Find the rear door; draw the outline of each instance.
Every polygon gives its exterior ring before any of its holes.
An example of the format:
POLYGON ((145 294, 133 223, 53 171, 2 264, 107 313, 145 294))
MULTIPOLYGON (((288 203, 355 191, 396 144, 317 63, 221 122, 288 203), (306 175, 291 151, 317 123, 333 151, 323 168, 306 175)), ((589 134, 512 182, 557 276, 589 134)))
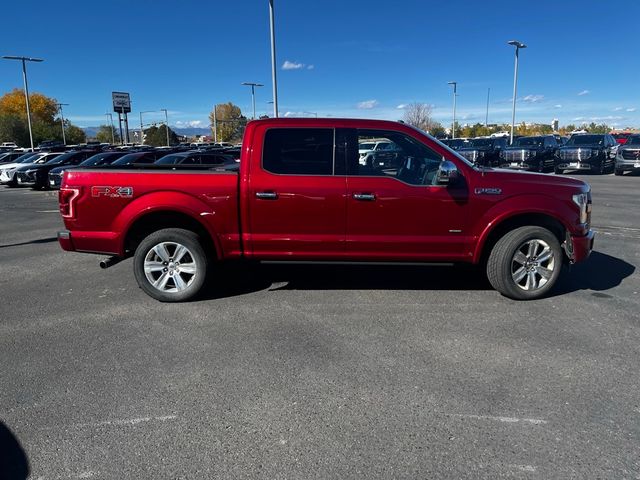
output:
POLYGON ((346 180, 344 175, 336 175, 334 164, 334 128, 273 127, 261 126, 256 129, 251 155, 248 194, 247 230, 243 235, 247 253, 262 258, 287 259, 312 259, 335 258, 344 254, 346 193, 346 180))

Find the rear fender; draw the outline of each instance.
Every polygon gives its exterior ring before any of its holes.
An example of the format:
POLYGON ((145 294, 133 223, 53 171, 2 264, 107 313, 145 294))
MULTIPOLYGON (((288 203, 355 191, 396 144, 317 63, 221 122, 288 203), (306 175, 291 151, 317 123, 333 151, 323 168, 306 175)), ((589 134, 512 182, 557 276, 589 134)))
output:
POLYGON ((130 229, 135 222, 145 216, 155 212, 168 211, 180 213, 188 216, 204 227, 210 236, 218 257, 220 259, 223 251, 216 231, 220 231, 216 226, 217 221, 215 212, 210 205, 192 196, 178 192, 168 192, 164 191, 145 194, 137 198, 123 208, 115 219, 112 225, 112 231, 120 233, 118 244, 120 255, 125 256, 125 240, 130 229))

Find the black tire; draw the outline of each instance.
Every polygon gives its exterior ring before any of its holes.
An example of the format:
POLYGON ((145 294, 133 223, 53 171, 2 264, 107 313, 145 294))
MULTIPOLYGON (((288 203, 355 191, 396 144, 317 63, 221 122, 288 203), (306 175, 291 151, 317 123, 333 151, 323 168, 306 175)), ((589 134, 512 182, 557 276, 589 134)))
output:
POLYGON ((617 176, 622 176, 624 174, 623 170, 617 169, 615 169, 614 174, 617 176))
POLYGON ((554 286, 561 272, 562 266, 562 252, 559 241, 553 233, 544 228, 536 226, 526 226, 512 230, 499 239, 492 249, 487 262, 487 277, 493 288, 506 297, 517 300, 530 300, 540 298, 547 294, 554 286), (550 260, 546 260, 536 267, 537 256, 531 256, 533 272, 528 273, 527 266, 515 258, 529 257, 523 253, 523 249, 528 249, 531 242, 538 242, 539 254, 537 248, 533 253, 538 256, 548 247, 551 254, 550 260), (524 280, 525 286, 518 282, 514 277, 519 275, 522 267, 525 273, 520 282, 524 280), (526 289, 530 281, 541 283, 539 287, 526 289), (544 278, 539 271, 544 271, 549 278, 544 278), (531 280, 526 278, 532 276, 531 280), (523 265, 519 269, 518 265, 523 265))
POLYGON ((554 173, 558 175, 562 175, 564 172, 565 171, 556 167, 554 167, 554 173))
POLYGON ((133 262, 134 274, 140 288, 150 296, 162 302, 180 302, 192 299, 200 292, 205 282, 209 262, 198 235, 192 231, 174 228, 157 230, 143 239, 136 249, 133 262), (185 247, 186 251, 174 263, 172 255, 178 253, 178 245, 185 247), (160 248, 162 254, 169 256, 168 260, 155 253, 154 247, 160 248), (155 270, 145 274, 145 262, 155 270), (148 275, 160 283, 157 287, 153 285, 148 275), (188 264, 193 274, 185 269, 188 264), (179 263, 184 258, 185 262, 179 263))

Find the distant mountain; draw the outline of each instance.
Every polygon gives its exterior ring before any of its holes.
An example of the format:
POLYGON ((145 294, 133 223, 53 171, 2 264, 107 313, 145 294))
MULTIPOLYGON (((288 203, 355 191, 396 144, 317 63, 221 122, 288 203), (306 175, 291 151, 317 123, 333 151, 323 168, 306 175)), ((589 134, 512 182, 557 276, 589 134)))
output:
MULTIPOLYGON (((211 128, 198 128, 192 127, 184 128, 180 128, 173 126, 169 126, 177 135, 190 137, 198 135, 211 135, 211 128)), ((81 129, 84 131, 88 138, 95 138, 100 127, 85 127, 81 129)), ((130 132, 139 130, 139 126, 136 130, 135 126, 130 123, 130 132)), ((118 126, 114 124, 117 132, 118 126)))

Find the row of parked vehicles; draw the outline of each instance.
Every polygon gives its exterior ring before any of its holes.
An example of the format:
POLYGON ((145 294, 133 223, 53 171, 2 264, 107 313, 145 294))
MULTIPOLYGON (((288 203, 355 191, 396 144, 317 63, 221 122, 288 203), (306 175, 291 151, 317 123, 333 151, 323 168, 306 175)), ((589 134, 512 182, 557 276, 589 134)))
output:
POLYGON ((59 189, 65 171, 80 168, 104 168, 125 169, 152 165, 156 168, 173 168, 177 165, 189 169, 236 169, 240 156, 240 148, 232 146, 228 147, 210 145, 203 148, 194 148, 190 146, 180 146, 173 148, 162 147, 158 148, 140 146, 127 148, 96 146, 92 148, 86 146, 74 148, 67 151, 46 150, 35 152, 8 151, 0 154, 0 183, 11 187, 20 186, 29 186, 35 189, 59 189))
POLYGON ((546 135, 515 138, 511 146, 507 137, 487 137, 468 139, 456 139, 442 140, 446 144, 475 165, 542 172, 552 172, 562 174, 568 171, 583 171, 596 174, 601 174, 614 172, 617 176, 629 171, 640 171, 640 135, 628 135, 624 144, 618 143, 611 134, 585 134, 573 134, 566 141, 561 137, 554 135, 546 135))

